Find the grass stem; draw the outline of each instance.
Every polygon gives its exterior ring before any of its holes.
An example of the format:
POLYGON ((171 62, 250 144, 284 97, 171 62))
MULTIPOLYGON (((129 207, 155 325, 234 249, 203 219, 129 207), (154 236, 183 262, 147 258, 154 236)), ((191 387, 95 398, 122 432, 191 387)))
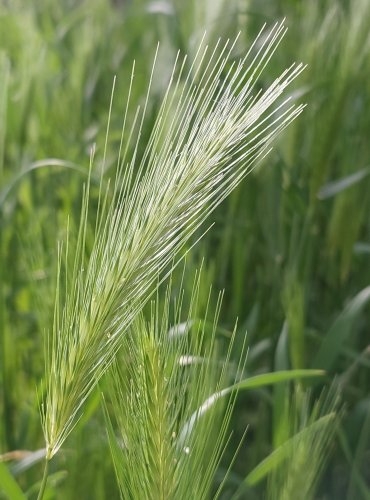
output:
POLYGON ((37 500, 42 500, 44 495, 47 482, 48 474, 49 463, 49 459, 47 457, 45 460, 45 464, 43 476, 37 500))

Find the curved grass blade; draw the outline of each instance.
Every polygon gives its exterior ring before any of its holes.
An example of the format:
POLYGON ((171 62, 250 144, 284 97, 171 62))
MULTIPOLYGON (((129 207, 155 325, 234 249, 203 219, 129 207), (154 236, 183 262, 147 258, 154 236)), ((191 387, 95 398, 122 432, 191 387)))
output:
POLYGON ((14 500, 25 500, 26 498, 21 489, 7 468, 4 464, 0 462, 0 491, 7 496, 5 497, 14 500))
POLYGON ((277 384, 286 381, 292 381, 305 378, 310 378, 323 377, 326 373, 322 370, 301 369, 303 370, 287 370, 257 375, 244 380, 242 380, 211 395, 193 414, 180 433, 179 440, 180 444, 184 443, 185 439, 192 431, 199 419, 214 406, 217 401, 233 393, 236 393, 242 390, 249 390, 277 384))
POLYGON ((338 317, 328 331, 323 339, 321 346, 313 361, 312 366, 316 368, 325 367, 325 369, 329 371, 333 366, 344 345, 345 342, 352 332, 353 325, 356 320, 363 309, 368 303, 370 299, 370 285, 359 292, 347 305, 343 311, 338 317))

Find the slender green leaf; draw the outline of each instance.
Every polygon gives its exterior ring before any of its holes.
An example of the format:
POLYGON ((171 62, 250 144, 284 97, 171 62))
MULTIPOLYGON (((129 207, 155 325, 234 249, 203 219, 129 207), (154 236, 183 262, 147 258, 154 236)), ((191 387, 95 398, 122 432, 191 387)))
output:
POLYGON ((314 433, 321 429, 323 427, 327 426, 329 422, 335 418, 335 414, 333 413, 322 417, 298 433, 283 444, 281 445, 251 471, 248 475, 245 480, 248 486, 254 486, 263 479, 285 459, 292 453, 292 451, 302 439, 306 439, 314 433))
POLYGON ((285 370, 269 373, 254 376, 239 382, 228 388, 229 392, 242 390, 246 390, 258 388, 268 385, 273 385, 281 382, 298 380, 301 379, 322 377, 326 374, 324 370, 305 369, 299 370, 285 370))
POLYGON ((305 378, 312 378, 323 377, 326 373, 322 370, 314 370, 308 369, 306 370, 288 370, 258 375, 240 381, 213 394, 194 412, 189 420, 182 429, 179 438, 180 445, 183 445, 187 436, 191 433, 195 425, 200 418, 202 416, 213 407, 215 403, 226 396, 240 391, 256 389, 270 385, 277 384, 283 382, 297 380, 305 378))
POLYGON ((346 341, 350 336, 353 330, 354 323, 370 300, 370 286, 365 288, 352 299, 335 321, 326 334, 323 340, 320 348, 313 361, 312 366, 315 368, 324 368, 329 371, 332 368, 346 341))
POLYGON ((25 500, 26 498, 21 489, 7 468, 4 464, 0 462, 0 492, 4 493, 9 500, 25 500))
MULTIPOLYGON (((289 409, 288 405, 289 399, 289 385, 284 382, 274 385, 273 394, 273 440, 274 448, 279 446, 289 438, 289 425, 288 418, 289 409)), ((289 369, 288 336, 288 326, 285 321, 276 347, 275 358, 275 370, 285 370, 289 369)))

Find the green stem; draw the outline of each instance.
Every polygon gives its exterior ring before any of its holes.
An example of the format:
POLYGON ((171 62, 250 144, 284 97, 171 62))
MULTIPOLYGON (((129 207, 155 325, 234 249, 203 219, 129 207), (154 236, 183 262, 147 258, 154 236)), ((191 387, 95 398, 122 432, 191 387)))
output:
POLYGON ((45 464, 43 476, 37 500, 42 500, 45 490, 46 487, 48 474, 49 460, 47 457, 45 460, 45 464))

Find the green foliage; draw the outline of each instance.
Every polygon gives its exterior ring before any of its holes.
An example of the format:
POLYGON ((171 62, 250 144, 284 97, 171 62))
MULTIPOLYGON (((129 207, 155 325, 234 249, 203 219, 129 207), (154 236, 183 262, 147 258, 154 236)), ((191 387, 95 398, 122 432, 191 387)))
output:
MULTIPOLYGON (((156 271, 146 278, 147 289, 125 312, 126 324, 112 303, 124 295, 107 254, 97 247, 105 228, 114 231, 112 207, 120 201, 117 183, 132 159, 143 166, 141 178, 159 160, 168 166, 168 176, 151 183, 154 207, 169 206, 176 192, 168 157, 155 155, 172 145, 193 153, 195 176, 204 164, 186 131, 216 110, 215 96, 225 108, 213 137, 223 130, 222 140, 212 143, 221 150, 236 130, 228 129, 230 109, 221 97, 237 68, 262 26, 285 18, 289 33, 254 82, 261 95, 292 60, 307 62, 307 68, 284 94, 295 101, 308 103, 304 113, 273 143, 274 150, 217 208, 207 201, 199 213, 198 223, 215 207, 207 226, 183 234, 181 253, 170 251, 160 279, 187 253, 186 273, 173 269, 173 294, 184 289, 181 318, 170 318, 182 330, 190 313, 193 330, 216 335, 212 368, 227 357, 230 338, 234 339, 229 358, 230 377, 217 387, 218 376, 206 378, 204 393, 198 392, 198 409, 211 400, 221 420, 223 405, 232 397, 233 409, 223 451, 204 490, 221 498, 266 498, 266 481, 247 482, 257 470, 268 480, 270 498, 289 498, 290 466, 299 485, 303 476, 313 478, 313 498, 369 498, 369 407, 368 290, 370 277, 369 170, 370 38, 370 3, 366 0, 277 0, 191 0, 139 1, 117 0, 41 0, 37 2, 10 1, 0 5, 0 498, 37 498, 42 477, 41 452, 45 447, 38 404, 49 403, 49 433, 58 444, 69 434, 50 464, 44 498, 119 498, 101 404, 101 391, 112 423, 110 438, 126 434, 112 396, 112 374, 106 370, 124 338, 120 334, 107 350, 108 338, 100 327, 92 329, 89 355, 84 358, 79 326, 68 336, 66 316, 90 325, 91 298, 98 282, 118 295, 97 294, 108 320, 123 331, 155 290, 159 279, 156 271), (171 131, 171 121, 187 92, 201 93, 202 81, 191 66, 206 29, 210 48, 238 38, 220 74, 208 107, 201 108, 202 100, 190 104, 191 121, 177 121, 182 140, 171 131), (68 341, 54 361, 55 379, 44 382, 44 339, 51 339, 54 312, 68 341), (319 403, 322 386, 336 378, 346 412, 340 421, 319 403), (217 328, 213 324, 213 311, 218 310, 208 287, 225 290, 217 328), (191 307, 194 270, 202 267, 196 312, 191 307), (296 378, 311 368, 325 370, 325 377, 296 378), (328 431, 335 445, 318 447, 315 440, 328 431), (249 350, 243 371, 235 372, 245 342, 249 350), (87 369, 100 360, 100 383, 87 369), (171 91, 166 93, 176 59, 178 64, 171 91), (59 305, 54 309, 59 262, 59 305), (148 91, 158 41, 155 75, 148 91), (84 376, 67 378, 68 365, 72 376, 78 368, 84 376), (54 418, 60 431, 53 435, 50 423, 54 418), (161 115, 163 119, 159 134, 152 136, 161 115), (77 240, 82 205, 85 218, 77 240), (332 422, 337 422, 337 434, 330 434, 332 422), (308 384, 312 386, 311 399, 305 396, 308 384), (109 106, 115 76, 114 103, 109 106), (81 362, 73 366, 73 350, 81 362), (100 265, 89 264, 94 253, 100 265), (90 166, 90 152, 94 146, 95 156, 90 166), (180 72, 183 54, 189 56, 180 72), (133 85, 131 79, 133 60, 135 64, 133 85)), ((152 361, 167 350, 152 341, 130 345, 133 353, 140 358, 140 346, 154 354, 141 376, 149 395, 155 367, 171 366, 152 361)), ((130 326, 142 332, 166 332, 150 326, 151 309, 146 305, 141 320, 130 326)), ((155 209, 146 236, 164 223, 155 209)), ((221 66, 214 64, 204 74, 204 93, 209 82, 221 66)), ((119 364, 119 373, 125 377, 117 389, 126 392, 128 365, 119 364)), ((204 121, 200 143, 212 129, 210 122, 204 121)), ((217 177, 221 198, 229 192, 222 179, 217 177)), ((151 398, 152 417, 160 406, 160 399, 151 398)), ((111 245, 109 256, 123 252, 122 246, 111 245)), ((262 36, 249 55, 253 59, 264 40, 262 36)), ((144 254, 138 244, 134 269, 144 254)), ((116 463, 122 463, 122 448, 119 440, 116 463)), ((155 453, 159 451, 157 438, 150 443, 155 453)), ((183 230, 191 227, 187 210, 183 230)), ((188 195, 193 187, 193 177, 188 176, 188 195)), ((150 205, 137 200, 143 213, 150 205)), ((197 373, 201 365, 187 367, 197 373)), ((122 347, 118 359, 126 360, 122 347)), ((60 339, 54 323, 54 339, 60 339)))

